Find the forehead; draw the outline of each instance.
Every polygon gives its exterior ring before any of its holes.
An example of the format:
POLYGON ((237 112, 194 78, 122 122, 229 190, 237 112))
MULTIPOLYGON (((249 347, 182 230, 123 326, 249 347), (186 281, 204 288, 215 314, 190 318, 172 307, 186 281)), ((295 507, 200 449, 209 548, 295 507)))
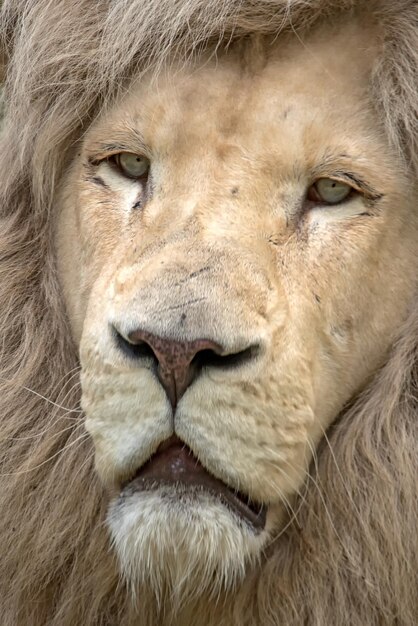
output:
POLYGON ((376 28, 357 19, 319 26, 309 35, 286 34, 274 41, 261 38, 249 38, 234 45, 226 52, 207 58, 187 67, 169 67, 156 78, 150 76, 131 86, 128 95, 99 123, 100 131, 110 129, 123 135, 127 131, 140 132, 142 141, 156 151, 167 152, 171 148, 189 153, 192 146, 203 151, 221 139, 231 145, 238 139, 240 146, 256 152, 261 146, 264 152, 285 149, 287 155, 293 151, 299 155, 319 142, 322 146, 328 132, 343 149, 356 148, 357 139, 353 139, 353 128, 370 129, 373 112, 369 96, 369 78, 378 50, 376 28))

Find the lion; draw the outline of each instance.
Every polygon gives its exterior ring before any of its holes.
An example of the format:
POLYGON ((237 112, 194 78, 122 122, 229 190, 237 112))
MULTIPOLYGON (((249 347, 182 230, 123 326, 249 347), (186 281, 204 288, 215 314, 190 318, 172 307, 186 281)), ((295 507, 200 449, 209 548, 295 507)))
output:
POLYGON ((131 1, 3 0, 0 21, 5 73, 0 179, 1 470, 1 626, 330 626, 415 625, 418 621, 417 469, 418 244, 418 3, 414 0, 277 0, 131 1))

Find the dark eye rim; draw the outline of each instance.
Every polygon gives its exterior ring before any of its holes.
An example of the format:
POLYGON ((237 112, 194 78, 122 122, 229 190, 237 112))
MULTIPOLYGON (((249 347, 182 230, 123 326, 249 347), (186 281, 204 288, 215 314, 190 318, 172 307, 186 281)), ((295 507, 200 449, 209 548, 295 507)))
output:
POLYGON ((119 152, 107 157, 106 161, 123 176, 131 180, 140 181, 145 181, 149 178, 150 166, 151 164, 149 159, 143 155, 132 152, 126 151, 122 151, 124 152, 119 152), (126 172, 123 168, 120 163, 120 156, 123 154, 131 154, 138 157, 142 158, 148 162, 148 167, 145 173, 138 176, 133 176, 126 172))
POLYGON ((307 190, 305 198, 305 204, 309 204, 310 207, 317 206, 336 206, 341 205, 349 201, 353 198, 361 195, 360 191, 354 187, 350 185, 345 181, 342 181, 336 178, 322 176, 311 183, 307 190), (345 197, 340 200, 336 202, 331 202, 327 201, 321 197, 316 187, 317 183, 325 178, 337 182, 347 185, 350 189, 349 193, 345 197))

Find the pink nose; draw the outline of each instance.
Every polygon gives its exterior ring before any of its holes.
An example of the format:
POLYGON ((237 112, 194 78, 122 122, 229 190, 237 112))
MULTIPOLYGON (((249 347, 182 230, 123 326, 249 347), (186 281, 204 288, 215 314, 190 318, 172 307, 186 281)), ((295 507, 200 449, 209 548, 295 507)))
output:
POLYGON ((222 354, 223 350, 222 346, 210 340, 204 339, 197 339, 193 341, 177 341, 157 336, 143 330, 135 330, 129 334, 129 341, 136 346, 147 344, 152 351, 158 363, 158 377, 167 394, 171 404, 174 409, 182 396, 193 381, 199 370, 199 366, 206 357, 214 357, 222 354))

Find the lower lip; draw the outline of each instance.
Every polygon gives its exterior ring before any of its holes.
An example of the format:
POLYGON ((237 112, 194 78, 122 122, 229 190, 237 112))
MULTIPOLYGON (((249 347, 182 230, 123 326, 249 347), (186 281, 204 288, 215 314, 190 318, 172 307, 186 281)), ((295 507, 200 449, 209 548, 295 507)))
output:
POLYGON ((264 529, 266 521, 266 507, 251 502, 243 495, 232 490, 224 483, 209 473, 184 444, 180 442, 158 451, 138 472, 130 481, 123 486, 121 493, 121 497, 127 497, 142 491, 152 491, 162 487, 170 487, 173 491, 173 495, 183 496, 187 492, 192 496, 204 492, 212 496, 224 505, 243 522, 252 527, 256 532, 260 532, 264 529))

